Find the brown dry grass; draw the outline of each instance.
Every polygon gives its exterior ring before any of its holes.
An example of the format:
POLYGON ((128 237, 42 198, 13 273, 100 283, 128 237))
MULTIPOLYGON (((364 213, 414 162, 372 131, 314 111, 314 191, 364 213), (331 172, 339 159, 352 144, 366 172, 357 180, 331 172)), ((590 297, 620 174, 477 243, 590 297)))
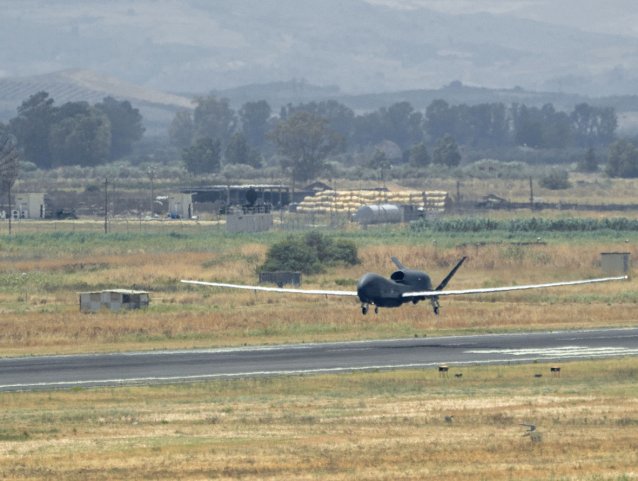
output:
MULTIPOLYGON (((237 380, 175 386, 0 394, 0 480, 169 479, 461 479, 629 479, 636 478, 638 425, 637 359, 565 365, 562 379, 533 377, 539 366, 466 368, 462 379, 443 380, 430 371, 237 380), (517 423, 535 421, 543 435, 542 443, 532 444, 517 423), (444 423, 445 415, 454 415, 453 424, 444 423)), ((68 254, 69 250, 44 256, 31 255, 14 246, 11 252, 0 252, 0 274, 14 286, 0 289, 0 355, 148 349, 435 335, 453 332, 635 325, 636 282, 443 300, 443 314, 436 319, 427 304, 382 310, 379 315, 362 316, 355 300, 283 296, 180 286, 180 277, 251 283, 268 246, 244 239, 229 247, 212 244, 203 249, 170 249, 128 243, 126 249, 105 245, 68 254), (150 288, 153 302, 147 311, 88 315, 78 312, 77 291, 109 286, 150 288)), ((621 240, 596 243, 562 241, 523 249, 508 244, 443 248, 413 238, 386 245, 371 242, 359 248, 363 264, 303 279, 305 287, 349 289, 364 271, 391 272, 390 255, 396 255, 407 265, 428 270, 436 282, 462 254, 471 256, 452 283, 457 288, 600 276, 598 257, 600 251, 629 250, 635 259, 637 249, 621 240)))
MULTIPOLYGON (((551 190, 540 187, 537 180, 533 182, 534 195, 537 201, 578 203, 583 204, 626 204, 635 202, 635 193, 638 186, 636 179, 606 178, 597 173, 593 174, 570 172, 569 177, 572 188, 561 190, 551 190)), ((529 179, 483 179, 470 178, 461 180, 461 193, 464 199, 472 199, 477 200, 488 194, 495 194, 514 202, 528 202, 530 196, 529 179)), ((457 179, 429 178, 421 180, 407 182, 409 188, 413 188, 429 190, 445 190, 455 197, 457 190, 457 179)), ((388 187, 392 190, 398 190, 402 188, 400 184, 393 184, 388 187)), ((354 188, 360 187, 354 183, 354 188)))
POLYGON ((463 368, 463 378, 440 379, 434 370, 236 380, 186 385, 32 393, 0 394, 2 406, 0 434, 0 476, 7 480, 56 479, 74 480, 95 479, 113 480, 290 479, 443 480, 636 479, 638 462, 638 407, 636 385, 638 365, 636 358, 565 364, 562 378, 534 378, 534 373, 548 369, 542 365, 463 368), (536 422, 543 441, 531 443, 520 423, 536 422), (454 416, 453 423, 446 423, 444 417, 454 416))
MULTIPOLYGON (((632 325, 635 321, 635 281, 628 282, 486 296, 444 299, 442 315, 436 318, 427 304, 407 305, 399 309, 382 309, 379 315, 362 316, 355 300, 349 299, 281 295, 192 287, 179 284, 181 278, 207 279, 251 284, 255 282, 255 268, 263 259, 267 246, 254 242, 245 242, 233 247, 232 251, 188 252, 150 252, 141 248, 121 254, 85 254, 52 256, 45 259, 4 258, 2 271, 15 273, 21 286, 0 292, 0 355, 13 355, 38 353, 118 350, 293 342, 441 334, 460 331, 565 328, 632 325), (152 304, 150 310, 138 312, 85 314, 79 313, 77 290, 89 290, 90 286, 147 288, 151 290, 152 304)), ((396 255, 407 265, 428 270, 436 283, 462 254, 471 257, 453 281, 454 288, 478 287, 571 279, 600 276, 599 251, 628 249, 636 257, 636 247, 622 243, 598 245, 557 243, 544 246, 520 247, 504 245, 444 249, 431 245, 371 245, 360 248, 362 263, 352 268, 336 268, 325 274, 305 278, 304 286, 337 289, 353 289, 357 278, 366 271, 391 272, 390 255, 396 255)))

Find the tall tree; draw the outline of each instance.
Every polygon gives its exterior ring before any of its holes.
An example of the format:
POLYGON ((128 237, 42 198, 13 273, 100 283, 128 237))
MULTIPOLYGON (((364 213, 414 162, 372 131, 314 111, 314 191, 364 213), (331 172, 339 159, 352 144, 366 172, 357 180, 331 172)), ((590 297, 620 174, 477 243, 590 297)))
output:
POLYGON ((391 167, 391 163, 384 151, 380 149, 376 149, 369 161, 368 165, 371 169, 378 170, 383 172, 391 167))
POLYGON ((264 100, 259 101, 245 103, 239 111, 239 117, 241 122, 243 135, 250 146, 261 151, 265 143, 269 124, 268 123, 272 112, 269 104, 264 100))
POLYGON ((416 167, 425 167, 429 164, 431 160, 430 155, 425 144, 421 142, 412 147, 410 151, 409 158, 410 164, 416 167))
MULTIPOLYGON (((467 107, 467 117, 466 130, 463 136, 464 140, 459 142, 477 147, 487 147, 502 146, 508 143, 509 129, 507 118, 505 105, 501 103, 486 103, 467 107)), ((456 131, 456 135, 459 136, 460 132, 456 131)))
POLYGON ((446 135, 453 135, 455 132, 455 114, 447 102, 441 99, 437 99, 430 103, 426 109, 425 120, 425 128, 427 133, 435 142, 446 135))
POLYGON ((192 116, 189 111, 183 110, 185 111, 178 111, 174 117, 169 128, 169 138, 171 143, 175 146, 181 148, 186 148, 191 146, 194 134, 194 128, 192 116))
POLYGON ((17 147, 17 142, 15 137, 7 132, 5 128, 0 128, 0 192, 5 193, 9 191, 17 179, 19 170, 19 155, 17 147))
POLYGON ((423 117, 421 113, 415 111, 409 102, 404 101, 396 103, 387 108, 381 108, 380 111, 385 134, 385 138, 394 142, 403 150, 405 150, 415 143, 420 142, 423 138, 423 134, 422 123, 423 117))
POLYGON ((205 174, 219 171, 221 160, 221 145, 219 140, 208 137, 201 137, 195 141, 194 145, 183 150, 182 157, 188 171, 194 174, 205 174))
POLYGON ((442 100, 435 100, 427 108, 424 122, 428 136, 434 140, 438 140, 446 135, 452 135, 459 143, 476 147, 490 147, 506 145, 509 141, 510 131, 505 105, 501 103, 487 103, 470 106, 463 104, 452 107, 442 100))
POLYGON ((461 155, 457 144, 453 137, 449 135, 446 135, 438 141, 433 151, 433 162, 439 164, 445 165, 449 167, 454 167, 460 164, 461 160, 461 155))
POLYGON ((7 132, 5 128, 1 125, 0 132, 0 194, 6 193, 9 207, 9 220, 8 222, 9 234, 11 234, 11 219, 12 215, 11 200, 11 190, 18 176, 19 170, 19 157, 16 138, 7 132))
POLYGON ((237 120, 235 112, 231 108, 228 99, 218 99, 214 96, 200 97, 196 99, 197 106, 194 111, 193 122, 195 134, 195 138, 206 137, 219 140, 222 147, 224 149, 236 129, 237 120))
POLYGON ((302 111, 293 114, 286 120, 280 122, 271 134, 280 154, 283 156, 282 167, 289 170, 293 181, 306 181, 316 178, 322 173, 325 166, 325 159, 332 153, 338 150, 343 143, 343 139, 333 130, 329 128, 327 120, 314 114, 302 111))
POLYGON ((355 117, 354 122, 353 143, 360 148, 381 143, 385 139, 385 135, 383 121, 380 113, 378 110, 373 112, 369 112, 355 117))
POLYGON ((634 178, 638 177, 638 148, 632 143, 626 140, 619 140, 610 145, 606 170, 607 174, 612 177, 634 178))
POLYGON ((514 138, 517 145, 535 148, 539 148, 543 146, 543 133, 542 120, 538 108, 529 108, 524 105, 518 105, 514 104, 512 109, 514 128, 514 138))
POLYGON ((593 107, 586 103, 582 103, 575 106, 570 116, 571 126, 577 145, 584 147, 608 144, 613 140, 617 126, 617 118, 614 109, 610 107, 593 107))
POLYGON ((547 148, 564 148, 568 146, 571 141, 571 129, 569 116, 564 112, 556 111, 552 104, 545 104, 541 109, 542 139, 543 137, 542 147, 547 148))
POLYGON ((258 153, 250 147, 243 134, 238 132, 231 138, 226 148, 224 156, 227 164, 240 164, 249 165, 255 168, 260 168, 261 164, 260 157, 258 153))
POLYGON ((111 143, 111 132, 109 119, 104 113, 84 102, 66 103, 60 108, 59 115, 60 119, 51 126, 49 134, 49 146, 51 154, 51 166, 73 165, 88 166, 95 166, 106 162, 109 158, 111 143), (65 115, 69 113, 73 115, 65 115))
POLYGON ((9 126, 10 132, 14 134, 23 151, 25 159, 35 164, 41 168, 49 168, 51 164, 51 157, 49 149, 49 131, 55 117, 54 101, 49 96, 47 92, 41 91, 32 95, 17 108, 18 116, 11 119, 9 126))
POLYGON ((514 135, 516 144, 536 148, 564 148, 569 144, 571 135, 570 120, 568 115, 563 112, 556 111, 552 104, 544 104, 542 108, 514 105, 512 108, 512 114, 515 133, 514 135))
POLYGON ((578 169, 582 172, 596 172, 598 169, 598 161, 596 157, 595 149, 591 146, 582 157, 578 159, 577 165, 578 169))
POLYGON ((133 144, 141 139, 145 130, 142 124, 142 116, 138 109, 132 107, 129 101, 119 101, 109 96, 104 98, 102 103, 96 104, 96 108, 105 114, 110 121, 111 137, 110 159, 117 159, 131 152, 133 144))
POLYGON ((296 112, 303 111, 325 119, 331 129, 340 134, 346 142, 351 138, 354 132, 354 123, 355 115, 353 111, 345 105, 334 100, 326 100, 326 101, 303 103, 294 106, 290 104, 281 108, 280 115, 280 120, 286 120, 296 112))

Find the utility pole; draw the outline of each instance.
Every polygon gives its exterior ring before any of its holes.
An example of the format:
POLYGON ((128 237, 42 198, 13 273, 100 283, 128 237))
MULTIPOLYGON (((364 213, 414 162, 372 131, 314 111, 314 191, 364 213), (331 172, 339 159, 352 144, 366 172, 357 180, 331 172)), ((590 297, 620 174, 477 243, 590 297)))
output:
POLYGON ((104 233, 107 234, 108 232, 108 180, 107 178, 105 179, 104 188, 105 195, 104 206, 104 233))
POLYGON ((533 181, 531 176, 529 177, 530 195, 530 208, 533 212, 534 208, 534 204, 533 185, 533 181))
POLYGON ((151 191, 150 206, 150 212, 151 218, 153 217, 154 209, 154 197, 155 199, 154 192, 154 172, 151 168, 150 170, 149 168, 148 173, 150 180, 151 191))
POLYGON ((8 216, 9 214, 8 220, 8 224, 9 236, 13 235, 12 234, 12 216, 13 216, 11 200, 11 185, 9 182, 8 189, 8 211, 9 209, 8 216))

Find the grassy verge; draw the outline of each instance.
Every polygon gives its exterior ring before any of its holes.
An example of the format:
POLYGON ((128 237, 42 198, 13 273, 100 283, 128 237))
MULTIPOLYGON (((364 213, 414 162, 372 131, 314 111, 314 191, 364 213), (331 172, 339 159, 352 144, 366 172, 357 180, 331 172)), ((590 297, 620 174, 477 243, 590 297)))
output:
POLYGON ((635 479, 638 462, 638 359, 565 363, 561 378, 549 376, 547 365, 468 367, 453 372, 464 376, 441 379, 435 370, 243 379, 171 386, 1 394, 0 475, 7 480, 45 479, 160 479, 343 479, 526 480, 549 479, 608 480, 635 479), (535 423, 541 440, 533 442, 519 423, 535 423))
MULTIPOLYGON (((638 296, 634 281, 593 286, 583 286, 547 291, 531 291, 443 300, 442 316, 434 317, 428 304, 407 305, 399 309, 382 309, 379 315, 362 316, 354 299, 259 294, 181 285, 179 279, 197 279, 254 284, 268 246, 289 234, 281 231, 255 235, 228 235, 214 225, 185 224, 178 230, 102 234, 78 231, 32 232, 0 237, 0 355, 15 355, 139 349, 153 349, 434 335, 453 333, 540 329, 560 329, 634 325, 638 296), (138 312, 83 314, 78 310, 78 292, 115 287, 145 289, 151 291, 151 308, 138 312)), ((520 244, 521 239, 504 230, 490 231, 483 240, 480 233, 435 232, 383 227, 362 231, 326 232, 351 239, 357 244, 362 263, 356 267, 331 269, 323 274, 303 277, 304 286, 331 289, 354 289, 358 277, 369 271, 388 274, 394 269, 389 257, 398 256, 406 266, 428 270, 436 283, 463 254, 470 258, 452 281, 455 288, 482 287, 600 277, 600 251, 629 251, 636 257, 635 233, 609 231, 553 233, 546 243, 520 244)))

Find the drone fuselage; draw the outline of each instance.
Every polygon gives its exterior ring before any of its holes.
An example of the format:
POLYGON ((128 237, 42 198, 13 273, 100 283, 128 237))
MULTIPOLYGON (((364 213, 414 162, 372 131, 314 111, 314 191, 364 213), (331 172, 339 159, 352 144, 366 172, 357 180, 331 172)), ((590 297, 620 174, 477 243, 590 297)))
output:
POLYGON ((406 269, 402 269, 394 272, 389 279, 375 273, 367 273, 359 279, 357 286, 357 294, 362 304, 370 304, 380 307, 398 307, 407 302, 418 302, 421 298, 405 297, 401 296, 406 292, 419 291, 427 291, 432 290, 432 283, 430 277, 424 272, 406 269))

